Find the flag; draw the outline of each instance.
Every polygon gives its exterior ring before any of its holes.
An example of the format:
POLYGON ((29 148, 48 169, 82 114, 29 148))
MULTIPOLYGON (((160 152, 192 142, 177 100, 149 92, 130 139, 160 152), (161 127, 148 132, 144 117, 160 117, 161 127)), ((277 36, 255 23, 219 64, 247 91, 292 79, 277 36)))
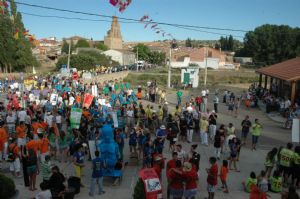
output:
POLYGON ((143 15, 145 16, 141 17, 140 21, 142 22, 150 17, 147 16, 149 15, 143 15))
POLYGON ((114 5, 112 6, 117 6, 119 2, 119 0, 110 0, 110 4, 114 5))
POLYGON ((161 33, 159 32, 161 31, 156 31, 157 34, 161 33))
POLYGON ((155 24, 151 26, 151 30, 152 29, 158 26, 158 24, 155 24))
POLYGON ((146 21, 146 26, 145 24, 144 28, 148 28, 147 27, 153 20, 152 19, 150 20, 147 22, 146 21))

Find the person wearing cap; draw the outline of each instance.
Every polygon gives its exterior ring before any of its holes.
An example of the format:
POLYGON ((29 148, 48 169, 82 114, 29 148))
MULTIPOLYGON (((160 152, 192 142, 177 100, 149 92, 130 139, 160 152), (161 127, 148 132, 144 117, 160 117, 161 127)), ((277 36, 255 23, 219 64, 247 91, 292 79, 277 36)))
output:
POLYGON ((161 125, 160 130, 159 128, 156 132, 156 139, 154 141, 155 151, 160 154, 162 154, 162 153, 164 146, 164 142, 167 134, 166 131, 166 127, 163 125, 161 125))
POLYGON ((197 190, 198 186, 197 182, 198 180, 198 176, 197 172, 193 167, 193 165, 189 162, 184 162, 182 172, 183 170, 182 175, 185 183, 185 187, 184 196, 186 199, 195 199, 195 198, 197 194, 197 190))
POLYGON ((162 179, 161 176, 162 170, 163 170, 165 166, 165 162, 163 157, 162 154, 156 153, 154 154, 153 155, 153 168, 157 174, 160 180, 162 179))

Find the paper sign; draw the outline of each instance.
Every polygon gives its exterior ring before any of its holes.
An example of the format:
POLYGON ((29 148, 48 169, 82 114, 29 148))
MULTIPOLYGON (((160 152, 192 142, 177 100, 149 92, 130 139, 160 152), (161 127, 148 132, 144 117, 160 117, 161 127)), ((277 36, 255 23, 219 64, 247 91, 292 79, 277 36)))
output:
POLYGON ((84 96, 83 108, 84 107, 89 108, 92 103, 93 99, 94 96, 88 93, 87 92, 84 96))
POLYGON ((54 106, 57 104, 58 94, 54 93, 52 93, 50 97, 50 103, 54 106))
POLYGON ((292 132, 292 142, 297 143, 299 143, 300 137, 300 130, 299 132, 300 124, 299 119, 293 119, 292 132))
POLYGON ((143 180, 146 194, 146 199, 161 199, 162 197, 162 188, 161 183, 157 175, 157 174, 153 168, 148 168, 144 169, 141 169, 139 173, 140 178, 143 180))
POLYGON ((96 158, 95 156, 96 146, 95 141, 93 140, 89 140, 88 142, 91 158, 92 160, 96 158))
POLYGON ((114 123, 114 127, 117 128, 118 128, 118 122, 117 113, 115 112, 110 113, 112 114, 112 118, 114 123))
POLYGON ((71 111, 70 120, 71 128, 79 129, 81 119, 82 113, 82 109, 78 108, 72 108, 71 111))
POLYGON ((95 97, 99 96, 98 95, 98 90, 97 85, 93 85, 92 88, 92 95, 95 97))

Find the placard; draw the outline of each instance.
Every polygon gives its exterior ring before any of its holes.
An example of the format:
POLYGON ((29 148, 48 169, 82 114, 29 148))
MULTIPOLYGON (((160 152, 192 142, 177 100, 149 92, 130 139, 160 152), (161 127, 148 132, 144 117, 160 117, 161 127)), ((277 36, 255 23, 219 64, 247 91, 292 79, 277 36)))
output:
POLYGON ((92 88, 92 95, 95 97, 99 96, 98 95, 98 90, 97 85, 93 85, 92 88))
POLYGON ((88 141, 89 149, 91 157, 92 160, 96 158, 95 156, 95 152, 97 148, 96 147, 95 140, 90 140, 88 141))
POLYGON ((162 188, 161 183, 157 175, 157 174, 153 168, 144 168, 146 169, 141 169, 139 173, 140 178, 143 180, 144 184, 145 191, 146 195, 146 199, 162 199, 162 188))
POLYGON ((117 113, 115 112, 110 113, 112 114, 112 118, 114 123, 114 127, 117 128, 118 128, 118 122, 117 113))
POLYGON ((70 120, 71 128, 79 129, 81 119, 82 113, 82 109, 80 108, 72 108, 71 111, 70 120))
POLYGON ((50 97, 50 103, 54 106, 57 104, 58 94, 54 93, 52 93, 50 97))
POLYGON ((299 119, 293 119, 292 132, 292 142, 297 143, 299 143, 300 137, 299 132, 300 134, 299 127, 300 129, 300 124, 299 119))
POLYGON ((88 93, 87 92, 84 96, 84 97, 83 107, 89 108, 92 103, 94 96, 88 93))

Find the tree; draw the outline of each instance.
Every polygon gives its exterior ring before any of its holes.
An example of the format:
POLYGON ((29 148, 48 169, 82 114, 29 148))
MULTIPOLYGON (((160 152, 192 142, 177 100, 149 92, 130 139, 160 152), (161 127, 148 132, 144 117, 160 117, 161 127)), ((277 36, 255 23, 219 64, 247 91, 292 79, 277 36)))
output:
MULTIPOLYGON (((63 40, 62 48, 61 49, 61 53, 63 53, 68 54, 69 52, 69 43, 65 40, 63 40)), ((74 46, 72 39, 70 42, 71 42, 71 49, 70 53, 72 54, 72 52, 73 52, 75 47, 74 46)))
POLYGON ((79 39, 76 45, 75 44, 75 48, 86 48, 90 47, 89 42, 87 40, 83 39, 79 39))
POLYGON ((99 42, 96 47, 98 49, 103 51, 107 51, 108 49, 108 48, 104 43, 100 42, 99 42))
POLYGON ((140 60, 149 61, 150 49, 145 45, 140 43, 138 44, 133 48, 133 52, 137 54, 138 54, 138 59, 140 60))
POLYGON ((229 51, 233 51, 234 45, 234 41, 232 35, 230 35, 227 42, 227 50, 229 51))
POLYGON ((293 58, 300 55, 300 44, 299 40, 300 34, 300 28, 292 28, 288 26, 284 25, 271 25, 267 24, 262 26, 258 27, 253 31, 249 31, 245 36, 244 41, 244 48, 239 51, 236 55, 243 56, 248 56, 253 57, 254 62, 262 65, 269 64, 274 64, 289 59, 293 58))
POLYGON ((190 38, 186 38, 188 39, 185 41, 185 46, 188 47, 192 47, 192 40, 190 38))

